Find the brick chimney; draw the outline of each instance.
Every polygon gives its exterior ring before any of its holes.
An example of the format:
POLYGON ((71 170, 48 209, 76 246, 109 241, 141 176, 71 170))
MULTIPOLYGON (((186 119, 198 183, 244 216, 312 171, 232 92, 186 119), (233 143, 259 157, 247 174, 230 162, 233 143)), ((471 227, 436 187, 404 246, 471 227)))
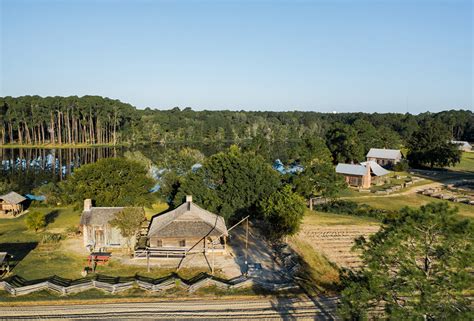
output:
POLYGON ((92 200, 90 199, 85 199, 84 202, 84 211, 91 211, 92 207, 92 200))
POLYGON ((190 195, 186 195, 186 202, 188 203, 192 203, 192 196, 190 195))

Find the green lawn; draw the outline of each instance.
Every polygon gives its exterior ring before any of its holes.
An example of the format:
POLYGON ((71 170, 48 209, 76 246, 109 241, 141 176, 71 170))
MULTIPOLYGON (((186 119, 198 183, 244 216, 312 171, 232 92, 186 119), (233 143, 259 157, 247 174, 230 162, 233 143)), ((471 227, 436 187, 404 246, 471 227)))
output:
MULTIPOLYGON (((29 213, 37 210, 46 214, 49 222, 45 229, 36 233, 27 229, 25 223, 28 213, 13 219, 0 219, 0 251, 6 251, 14 255, 14 266, 12 273, 16 274, 28 279, 34 279, 48 277, 54 275, 74 279, 81 277, 81 272, 87 264, 87 257, 72 251, 64 246, 66 240, 49 247, 41 246, 40 241, 44 232, 61 233, 66 237, 66 231, 70 226, 79 226, 80 211, 72 208, 50 208, 38 207, 29 209, 29 213)), ((136 274, 152 277, 162 277, 174 272, 174 269, 152 268, 150 272, 147 272, 146 266, 135 266, 122 264, 113 258, 107 265, 97 267, 97 273, 113 276, 132 276, 136 274)), ((202 269, 184 268, 180 270, 180 275, 185 278, 189 278, 200 272, 209 272, 202 269)), ((157 204, 152 209, 148 209, 150 213, 160 213, 166 205, 157 204)))
POLYGON ((462 154, 461 161, 460 163, 453 167, 449 168, 450 170, 459 171, 474 172, 474 152, 463 152, 462 154))
MULTIPOLYGON (((410 194, 408 195, 393 196, 389 197, 378 196, 359 198, 351 198, 351 200, 362 204, 367 204, 376 208, 391 210, 399 210, 406 206, 414 207, 418 207, 426 204, 430 202, 447 202, 442 200, 425 196, 418 194, 410 194)), ((457 206, 459 210, 459 215, 467 217, 474 218, 474 206, 458 203, 448 202, 452 206, 457 206)))
POLYGON ((375 219, 367 217, 361 217, 350 215, 339 214, 322 212, 316 211, 311 211, 307 210, 302 224, 330 226, 331 225, 377 225, 381 223, 375 219))

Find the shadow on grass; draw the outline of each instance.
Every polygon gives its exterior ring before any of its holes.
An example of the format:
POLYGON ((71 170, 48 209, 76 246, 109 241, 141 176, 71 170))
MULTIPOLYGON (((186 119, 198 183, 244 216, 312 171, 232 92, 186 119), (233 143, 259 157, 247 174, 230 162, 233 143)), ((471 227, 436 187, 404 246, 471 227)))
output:
POLYGON ((53 223, 58 216, 59 215, 59 211, 57 210, 53 210, 47 214, 45 218, 47 226, 48 225, 52 223, 53 223))
POLYGON ((0 243, 0 252, 6 252, 12 256, 10 260, 10 270, 14 268, 19 263, 33 250, 38 246, 38 242, 25 242, 21 243, 0 243))

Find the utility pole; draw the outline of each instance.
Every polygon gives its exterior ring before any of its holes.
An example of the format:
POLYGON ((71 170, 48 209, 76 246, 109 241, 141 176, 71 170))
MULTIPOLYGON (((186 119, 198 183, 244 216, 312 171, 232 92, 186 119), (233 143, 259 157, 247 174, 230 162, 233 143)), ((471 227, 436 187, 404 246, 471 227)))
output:
POLYGON ((249 225, 249 220, 247 216, 246 223, 246 229, 245 246, 245 258, 246 274, 248 271, 248 243, 249 225))

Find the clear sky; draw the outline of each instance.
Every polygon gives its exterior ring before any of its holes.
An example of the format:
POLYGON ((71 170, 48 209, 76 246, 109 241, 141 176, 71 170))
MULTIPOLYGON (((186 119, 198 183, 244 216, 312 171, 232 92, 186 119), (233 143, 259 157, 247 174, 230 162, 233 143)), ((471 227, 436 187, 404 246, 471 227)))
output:
POLYGON ((39 95, 100 95, 119 99, 141 108, 148 107, 165 109, 177 106, 197 109, 350 111, 379 112, 410 112, 437 111, 454 108, 473 109, 473 2, 469 0, 394 0, 260 1, 121 1, 117 0, 87 1, 1 0, 1 71, 0 96, 39 95))

